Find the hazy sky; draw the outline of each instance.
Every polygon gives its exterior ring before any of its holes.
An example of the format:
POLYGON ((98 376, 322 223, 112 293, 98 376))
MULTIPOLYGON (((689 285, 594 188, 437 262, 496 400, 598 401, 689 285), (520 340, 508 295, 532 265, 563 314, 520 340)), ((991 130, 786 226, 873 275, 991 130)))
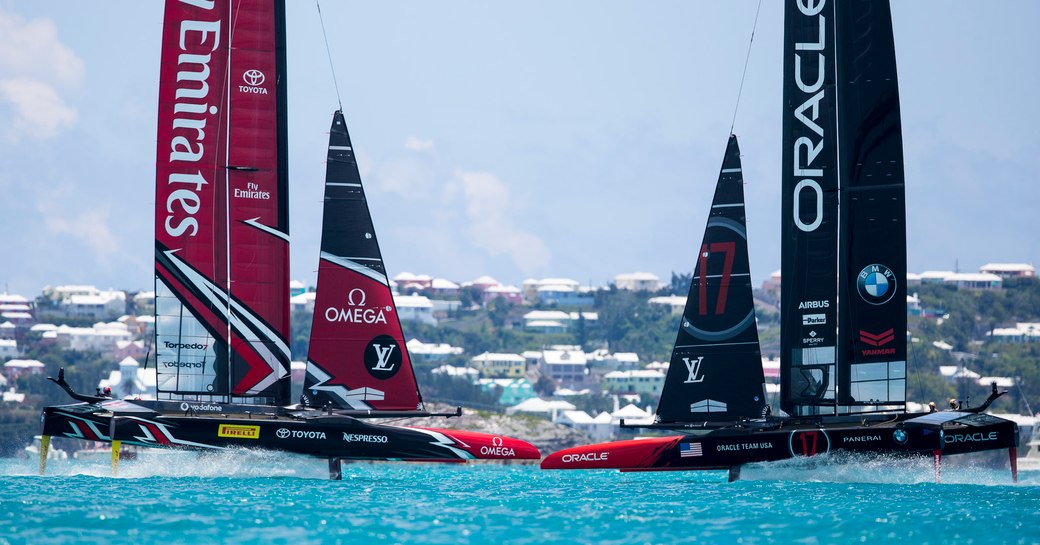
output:
MULTIPOLYGON (((342 98, 390 276, 406 271, 466 281, 488 273, 506 284, 554 275, 602 285, 624 272, 649 271, 667 281, 672 271, 691 272, 730 126, 758 0, 632 2, 628 0, 523 1, 324 1, 321 6, 340 92, 337 98, 314 1, 290 0, 288 16, 292 277, 313 285, 317 263, 327 134, 332 113, 342 98)), ((12 292, 34 297, 45 284, 89 283, 103 288, 152 289, 157 80, 162 12, 160 1, 0 0, 0 281, 12 292)), ((895 1, 893 7, 906 162, 910 271, 955 268, 972 272, 987 261, 1040 263, 1040 122, 1039 1, 895 1)), ((753 278, 757 285, 779 266, 782 7, 777 0, 764 0, 735 126, 743 154, 753 278)))

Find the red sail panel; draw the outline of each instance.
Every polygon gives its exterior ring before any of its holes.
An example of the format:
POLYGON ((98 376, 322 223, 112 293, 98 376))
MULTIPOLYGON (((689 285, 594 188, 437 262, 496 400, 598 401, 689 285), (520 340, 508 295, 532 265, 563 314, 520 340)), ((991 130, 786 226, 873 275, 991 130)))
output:
POLYGON ((336 112, 331 129, 328 155, 318 281, 303 397, 303 404, 363 410, 415 410, 421 408, 421 400, 382 259, 352 146, 342 113, 336 112))
POLYGON ((285 192, 284 3, 280 0, 169 1, 166 7, 159 92, 156 205, 156 333, 158 388, 162 393, 223 396, 263 396, 278 404, 288 402, 288 254, 285 192))
POLYGON ((278 151, 284 144, 280 98, 285 92, 283 66, 279 67, 278 56, 284 54, 284 32, 280 35, 278 25, 285 7, 268 0, 237 0, 232 7, 230 64, 228 72, 229 90, 228 200, 230 264, 229 268, 232 305, 232 357, 230 375, 231 390, 234 395, 263 395, 286 399, 288 395, 289 352, 288 348, 289 312, 288 233, 284 222, 287 197, 283 189, 284 168, 279 169, 279 160, 284 158, 278 151))
POLYGON ((156 356, 159 392, 176 393, 202 393, 223 394, 228 391, 227 381, 219 379, 226 354, 226 303, 220 292, 226 288, 227 257, 225 148, 226 78, 228 43, 228 2, 221 0, 213 2, 167 1, 163 28, 158 111, 156 186, 156 356))

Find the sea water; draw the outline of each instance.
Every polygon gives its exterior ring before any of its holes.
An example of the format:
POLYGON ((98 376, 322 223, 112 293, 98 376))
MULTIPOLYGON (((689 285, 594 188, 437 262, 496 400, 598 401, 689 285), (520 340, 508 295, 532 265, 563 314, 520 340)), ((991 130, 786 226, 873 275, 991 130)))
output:
POLYGON ((235 452, 207 456, 178 451, 121 462, 117 477, 105 461, 50 461, 45 476, 38 476, 37 460, 0 460, 0 544, 207 543, 309 544, 484 543, 546 544, 561 543, 641 544, 646 543, 820 543, 923 544, 1040 543, 1040 473, 1024 472, 1014 485, 1007 470, 946 466, 937 485, 930 460, 796 461, 745 467, 739 482, 729 483, 725 472, 540 471, 536 465, 344 463, 343 481, 328 481, 325 461, 265 452, 235 452))

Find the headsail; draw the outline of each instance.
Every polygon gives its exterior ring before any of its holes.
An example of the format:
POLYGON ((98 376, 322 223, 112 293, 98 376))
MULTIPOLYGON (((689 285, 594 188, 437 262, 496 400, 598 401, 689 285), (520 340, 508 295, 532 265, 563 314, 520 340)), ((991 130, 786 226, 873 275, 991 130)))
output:
POLYGON ((350 139, 342 112, 338 110, 334 115, 329 142, 317 291, 311 333, 303 397, 304 404, 362 410, 415 410, 421 408, 421 399, 399 321, 350 139))
POLYGON ((784 125, 783 162, 781 362, 782 409, 795 415, 834 414, 900 408, 905 404, 905 214, 898 95, 890 8, 887 2, 852 0, 811 4, 789 1, 785 15, 784 125))
POLYGON ((751 284, 745 217, 743 182, 737 136, 730 135, 695 268, 687 301, 680 324, 658 410, 659 422, 721 421, 760 417, 765 406, 764 379, 751 284))
POLYGON ((156 204, 156 361, 160 394, 208 395, 217 400, 238 397, 282 404, 288 402, 288 240, 286 163, 284 0, 218 0, 204 3, 169 0, 166 5, 159 93, 156 204))

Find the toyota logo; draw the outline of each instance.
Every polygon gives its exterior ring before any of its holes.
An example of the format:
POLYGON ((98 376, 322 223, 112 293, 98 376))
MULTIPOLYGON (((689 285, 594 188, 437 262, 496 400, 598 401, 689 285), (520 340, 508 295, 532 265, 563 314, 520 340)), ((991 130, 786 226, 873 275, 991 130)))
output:
POLYGON ((265 79, 264 73, 259 70, 255 69, 251 69, 246 71, 243 75, 243 79, 245 83, 251 86, 258 86, 264 83, 265 79))
POLYGON ((290 435, 290 431, 288 429, 284 428, 279 428, 276 433, 277 437, 282 439, 286 438, 290 435))

